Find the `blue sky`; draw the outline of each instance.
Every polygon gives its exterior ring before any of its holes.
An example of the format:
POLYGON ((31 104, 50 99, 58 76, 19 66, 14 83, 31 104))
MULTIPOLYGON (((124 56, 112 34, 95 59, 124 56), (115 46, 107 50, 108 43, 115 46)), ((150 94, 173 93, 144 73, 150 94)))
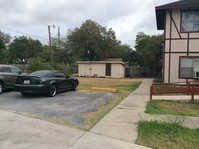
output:
POLYGON ((39 39, 43 44, 48 44, 48 31, 47 26, 55 24, 55 28, 51 28, 51 32, 53 37, 57 37, 58 27, 60 27, 61 35, 62 37, 66 37, 68 29, 73 29, 80 26, 85 20, 90 19, 108 28, 112 28, 116 33, 117 39, 121 40, 123 44, 124 43, 129 44, 132 48, 134 45, 135 37, 138 32, 142 31, 147 34, 159 34, 163 31, 157 31, 155 17, 155 6, 177 1, 178 0, 55 0, 0 0, 0 15, 1 13, 0 22, 0 30, 13 36, 19 36, 23 35, 28 36, 39 39))

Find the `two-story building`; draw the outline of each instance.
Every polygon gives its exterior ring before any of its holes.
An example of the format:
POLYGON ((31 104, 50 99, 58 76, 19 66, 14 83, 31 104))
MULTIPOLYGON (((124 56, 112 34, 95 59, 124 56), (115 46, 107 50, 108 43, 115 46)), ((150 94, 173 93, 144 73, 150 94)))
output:
POLYGON ((164 45, 163 58, 164 56, 163 63, 163 75, 165 83, 180 82, 195 80, 199 78, 199 0, 183 0, 175 2, 155 7, 156 13, 157 30, 164 30, 164 45))

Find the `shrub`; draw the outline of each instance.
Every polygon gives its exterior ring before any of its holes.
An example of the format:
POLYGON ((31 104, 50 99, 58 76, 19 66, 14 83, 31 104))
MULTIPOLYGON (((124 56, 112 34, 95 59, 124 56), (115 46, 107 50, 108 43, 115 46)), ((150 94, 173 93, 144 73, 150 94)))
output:
POLYGON ((28 61, 27 72, 30 73, 34 71, 41 70, 61 70, 68 74, 72 73, 70 71, 70 70, 69 66, 67 66, 62 64, 47 62, 46 63, 44 59, 40 58, 36 57, 38 58, 33 58, 28 61))
POLYGON ((163 83, 163 78, 155 78, 153 82, 156 83, 163 83))

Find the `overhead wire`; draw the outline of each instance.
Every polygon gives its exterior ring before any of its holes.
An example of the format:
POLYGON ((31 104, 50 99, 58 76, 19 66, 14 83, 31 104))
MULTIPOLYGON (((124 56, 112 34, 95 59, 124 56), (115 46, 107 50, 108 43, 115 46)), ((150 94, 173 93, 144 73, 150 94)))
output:
POLYGON ((27 33, 20 31, 10 28, 0 25, 0 27, 4 32, 6 30, 14 32, 18 34, 20 34, 24 35, 38 39, 44 44, 48 44, 49 40, 50 39, 46 38, 35 35, 28 33, 27 33))
POLYGON ((19 31, 6 27, 0 25, 1 28, 12 31, 14 32, 23 34, 34 37, 47 40, 47 38, 42 37, 35 35, 23 32, 19 31))

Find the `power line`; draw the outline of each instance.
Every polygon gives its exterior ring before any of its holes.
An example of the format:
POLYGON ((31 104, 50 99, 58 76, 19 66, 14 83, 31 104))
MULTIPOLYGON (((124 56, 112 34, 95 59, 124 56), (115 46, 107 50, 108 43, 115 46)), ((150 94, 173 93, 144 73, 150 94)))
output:
POLYGON ((1 28, 11 31, 15 32, 19 34, 20 32, 20 34, 24 34, 30 36, 44 40, 49 40, 46 38, 34 35, 27 33, 19 31, 6 27, 0 25, 1 28))

